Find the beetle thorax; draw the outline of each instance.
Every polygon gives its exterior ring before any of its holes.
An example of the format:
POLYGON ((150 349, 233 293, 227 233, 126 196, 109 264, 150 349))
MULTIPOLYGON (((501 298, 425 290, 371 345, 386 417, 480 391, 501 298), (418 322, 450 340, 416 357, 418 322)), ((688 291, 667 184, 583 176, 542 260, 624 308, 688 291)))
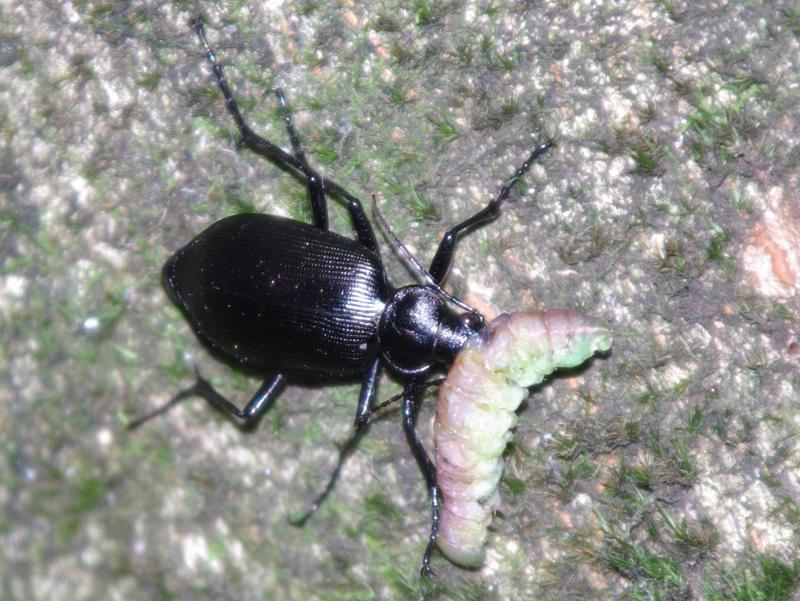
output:
POLYGON ((474 320, 453 311, 435 291, 424 286, 409 286, 397 290, 388 302, 380 319, 378 330, 380 350, 385 361, 399 373, 407 375, 424 372, 434 363, 450 363, 469 337, 475 334, 474 320))

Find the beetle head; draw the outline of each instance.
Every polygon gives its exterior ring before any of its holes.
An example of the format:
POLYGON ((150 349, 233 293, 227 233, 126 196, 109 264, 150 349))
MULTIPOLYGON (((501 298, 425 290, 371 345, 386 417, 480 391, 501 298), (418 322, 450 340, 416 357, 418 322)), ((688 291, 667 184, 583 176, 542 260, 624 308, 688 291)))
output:
POLYGON ((424 286, 410 286, 397 290, 386 306, 380 320, 378 328, 379 346, 384 359, 393 369, 406 376, 426 371, 434 363, 450 363, 469 337, 476 333, 482 322, 472 314, 460 314, 453 311, 435 291, 424 286))

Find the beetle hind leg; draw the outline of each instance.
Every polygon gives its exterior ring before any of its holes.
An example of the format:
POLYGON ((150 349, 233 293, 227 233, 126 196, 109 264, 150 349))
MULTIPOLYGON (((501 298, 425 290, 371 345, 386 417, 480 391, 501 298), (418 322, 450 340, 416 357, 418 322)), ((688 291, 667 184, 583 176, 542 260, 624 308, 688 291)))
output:
POLYGON ((215 389, 210 382, 201 376, 199 371, 195 370, 197 379, 193 385, 179 392, 166 403, 153 411, 132 421, 128 425, 129 430, 136 429, 151 419, 165 413, 186 399, 197 396, 201 397, 218 409, 241 420, 246 425, 256 421, 266 412, 283 387, 286 379, 282 373, 276 372, 270 375, 262 384, 242 410, 215 389))
MULTIPOLYGON (((359 242, 380 256, 377 240, 362 207, 360 200, 345 189, 330 179, 323 180, 322 176, 309 166, 305 159, 296 156, 298 148, 303 155, 295 134, 292 142, 294 154, 290 154, 254 132, 246 122, 243 117, 225 76, 223 68, 207 41, 203 24, 200 20, 194 20, 191 24, 200 40, 217 82, 225 100, 225 104, 239 130, 243 142, 256 152, 270 159, 282 168, 302 173, 308 185, 315 225, 322 229, 327 229, 328 219, 324 195, 325 191, 344 200, 359 242)), ((287 120, 285 115, 284 120, 289 128, 292 119, 287 120)), ((292 124, 290 131, 290 139, 294 130, 292 124)))
POLYGON ((285 96, 281 88, 274 88, 273 92, 277 97, 290 140, 294 157, 306 166, 305 176, 309 199, 311 206, 314 224, 318 229, 328 230, 328 215, 326 201, 322 184, 319 178, 308 165, 299 137, 295 129, 285 96))
POLYGON ((199 20, 194 20, 191 24, 204 48, 207 59, 210 63, 219 88, 223 95, 226 107, 237 126, 244 144, 273 161, 282 168, 292 171, 300 172, 306 179, 314 217, 314 224, 321 229, 327 229, 328 218, 324 195, 324 187, 320 177, 307 163, 287 109, 284 96, 280 90, 276 90, 290 138, 294 154, 290 154, 254 132, 246 122, 225 76, 223 67, 206 39, 203 23, 199 20))

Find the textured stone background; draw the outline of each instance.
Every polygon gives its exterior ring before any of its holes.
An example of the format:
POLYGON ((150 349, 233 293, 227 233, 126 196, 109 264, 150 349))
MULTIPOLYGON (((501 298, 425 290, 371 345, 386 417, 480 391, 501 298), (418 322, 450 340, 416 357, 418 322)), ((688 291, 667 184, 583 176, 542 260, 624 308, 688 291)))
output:
MULTIPOLYGON (((0 594, 3 599, 415 599, 424 591, 430 599, 790 599, 796 594, 800 564, 800 401, 800 10, 795 2, 582 1, 345 3, 53 2, 1 0, 0 13, 0 594), (426 493, 394 412, 375 424, 348 465, 331 500, 304 529, 294 529, 285 518, 303 509, 323 483, 352 421, 357 385, 289 387, 257 429, 243 432, 198 399, 130 434, 124 425, 191 382, 193 363, 240 402, 259 384, 209 358, 160 287, 159 269, 169 254, 215 220, 232 212, 255 210, 308 219, 302 183, 247 150, 236 151, 236 135, 187 21, 201 13, 251 124, 273 141, 289 147, 269 87, 284 87, 311 161, 363 199, 378 193, 389 221, 423 261, 429 260, 445 228, 481 207, 536 143, 552 135, 559 146, 532 170, 497 223, 473 233, 460 247, 448 286, 487 312, 567 305, 608 321, 617 335, 613 352, 578 373, 562 375, 536 391, 521 413, 484 570, 467 573, 435 555, 436 583, 421 583, 416 574, 430 519, 426 493)), ((385 255, 394 283, 411 280, 387 247, 385 255)), ((399 383, 387 377, 380 386, 382 399, 397 391, 399 383)), ((333 227, 348 232, 344 213, 334 210, 333 227)), ((432 397, 419 422, 429 434, 432 397)))

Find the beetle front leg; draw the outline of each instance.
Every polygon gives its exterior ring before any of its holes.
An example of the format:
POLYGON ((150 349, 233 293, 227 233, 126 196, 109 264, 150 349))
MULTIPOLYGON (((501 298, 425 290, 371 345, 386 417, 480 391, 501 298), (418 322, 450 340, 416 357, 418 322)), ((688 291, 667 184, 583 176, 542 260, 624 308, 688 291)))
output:
POLYGON ((430 555, 437 539, 439 523, 439 512, 441 504, 441 496, 437 481, 436 468, 426 451, 416 431, 416 419, 419 407, 416 400, 419 392, 422 388, 422 378, 418 376, 409 379, 404 387, 402 412, 403 418, 403 427, 408 441, 414 455, 425 477, 428 487, 431 503, 432 513, 431 530, 428 542, 424 551, 420 573, 424 576, 433 575, 430 566, 430 555))
POLYGON ((499 214, 501 206, 508 196, 514 183, 527 172, 534 161, 548 151, 555 144, 550 139, 537 147, 522 165, 502 187, 497 197, 477 213, 455 226, 446 233, 441 241, 428 271, 437 284, 441 284, 450 269, 456 244, 462 232, 475 226, 495 219, 499 214))

